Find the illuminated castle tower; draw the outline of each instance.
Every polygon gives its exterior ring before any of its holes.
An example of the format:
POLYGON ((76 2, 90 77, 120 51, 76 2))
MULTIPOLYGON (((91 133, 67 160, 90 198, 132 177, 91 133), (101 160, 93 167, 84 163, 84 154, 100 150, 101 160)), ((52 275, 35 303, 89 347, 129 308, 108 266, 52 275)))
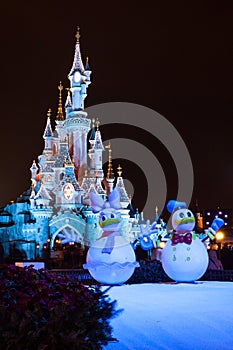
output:
POLYGON ((75 171, 78 181, 81 181, 85 172, 87 168, 87 134, 90 129, 90 125, 91 121, 87 118, 87 114, 84 110, 84 101, 87 95, 87 89, 90 83, 91 83, 90 79, 91 71, 87 60, 85 68, 84 67, 81 56, 79 39, 80 39, 79 27, 76 36, 76 44, 74 58, 72 67, 68 77, 70 81, 70 90, 72 93, 72 109, 68 110, 67 111, 66 119, 64 124, 68 132, 70 145, 70 152, 74 159, 75 171))
MULTIPOLYGON (((19 259, 35 259, 35 257, 43 257, 46 251, 51 251, 62 236, 68 241, 79 242, 83 248, 102 234, 98 222, 98 214, 93 214, 90 205, 89 196, 90 192, 95 192, 105 199, 108 193, 112 191, 115 179, 112 167, 111 146, 107 146, 109 153, 109 159, 107 176, 104 180, 102 155, 105 148, 103 144, 99 127, 100 123, 98 119, 91 121, 84 110, 84 102, 90 82, 91 73, 88 60, 84 68, 81 56, 80 47, 80 34, 79 27, 76 36, 76 43, 73 64, 69 74, 70 87, 66 89, 67 93, 65 105, 65 113, 63 114, 62 94, 64 90, 62 83, 59 84, 58 108, 55 119, 55 131, 51 126, 52 110, 48 109, 44 133, 43 132, 44 148, 42 154, 38 156, 38 161, 34 160, 30 169, 31 175, 31 186, 23 194, 0 211, 0 243, 3 249, 5 258, 11 256, 13 252, 20 252, 19 259), (90 145, 87 151, 88 140, 90 145)), ((119 189, 121 195, 123 223, 128 229, 124 231, 130 238, 129 225, 129 216, 127 207, 130 203, 129 199, 125 190, 120 167, 118 167, 118 176, 116 185, 119 189)))

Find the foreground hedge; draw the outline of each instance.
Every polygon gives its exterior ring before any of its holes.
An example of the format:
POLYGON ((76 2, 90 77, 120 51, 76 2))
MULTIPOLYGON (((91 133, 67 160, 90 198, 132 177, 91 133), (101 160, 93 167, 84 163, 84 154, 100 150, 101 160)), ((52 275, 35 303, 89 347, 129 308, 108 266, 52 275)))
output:
POLYGON ((156 260, 150 261, 146 261, 142 260, 139 262, 140 266, 136 268, 135 269, 133 274, 127 282, 129 284, 153 283, 158 282, 167 282, 172 280, 167 276, 162 267, 162 263, 156 260))
POLYGON ((55 275, 45 270, 35 270, 31 267, 27 268, 22 268, 13 266, 1 265, 0 270, 0 347, 3 350, 52 350, 67 349, 96 350, 100 349, 110 341, 117 341, 112 336, 112 328, 110 325, 110 319, 116 316, 120 312, 115 309, 116 305, 116 301, 111 302, 106 293, 101 291, 98 287, 87 287, 82 285, 78 282, 66 276, 55 275))

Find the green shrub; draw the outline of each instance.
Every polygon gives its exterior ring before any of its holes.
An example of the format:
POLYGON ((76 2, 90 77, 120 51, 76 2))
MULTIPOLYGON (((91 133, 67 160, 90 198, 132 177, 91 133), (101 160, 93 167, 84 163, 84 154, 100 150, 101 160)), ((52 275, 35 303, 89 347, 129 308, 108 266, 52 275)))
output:
POLYGON ((116 301, 111 301, 105 292, 101 291, 99 287, 88 287, 81 284, 74 279, 64 276, 55 275, 45 270, 35 270, 31 267, 27 268, 23 268, 12 266, 0 265, 0 349, 5 350, 66 350, 64 349, 96 350, 100 349, 110 341, 117 341, 112 336, 112 328, 110 325, 110 319, 118 315, 120 311, 115 309, 116 305, 116 301))
POLYGON ((149 261, 142 260, 138 263, 140 263, 140 267, 135 268, 135 270, 133 274, 130 278, 126 283, 131 284, 147 283, 162 282, 167 282, 172 280, 167 276, 162 267, 162 264, 158 261, 157 260, 149 261))

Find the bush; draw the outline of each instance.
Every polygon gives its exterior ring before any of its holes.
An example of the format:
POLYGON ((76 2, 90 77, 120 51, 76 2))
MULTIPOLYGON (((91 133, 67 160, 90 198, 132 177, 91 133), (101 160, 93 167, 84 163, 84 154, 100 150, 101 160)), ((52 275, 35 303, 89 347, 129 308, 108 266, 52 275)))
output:
POLYGON ((162 282, 167 282, 172 280, 167 276, 162 267, 162 264, 158 261, 157 260, 149 261, 142 260, 138 263, 140 263, 140 267, 135 268, 135 269, 133 274, 127 282, 129 284, 147 283, 162 282))
POLYGON ((102 292, 99 287, 86 287, 75 280, 65 276, 59 276, 45 270, 35 270, 31 267, 27 268, 22 268, 13 266, 1 265, 0 270, 0 348, 3 350, 54 350, 93 349, 95 350, 100 349, 110 341, 117 341, 112 336, 112 328, 109 320, 117 315, 120 312, 115 310, 116 305, 116 301, 111 302, 108 296, 106 295, 107 291, 102 292))

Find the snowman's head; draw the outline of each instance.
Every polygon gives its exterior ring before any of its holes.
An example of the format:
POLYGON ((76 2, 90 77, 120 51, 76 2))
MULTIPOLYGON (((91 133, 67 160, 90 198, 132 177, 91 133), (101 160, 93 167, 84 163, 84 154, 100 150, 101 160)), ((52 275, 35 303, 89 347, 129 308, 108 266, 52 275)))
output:
POLYGON ((121 217, 120 208, 121 210, 120 195, 119 191, 116 187, 109 195, 108 197, 108 201, 106 203, 101 196, 96 194, 96 193, 91 192, 89 195, 92 206, 92 209, 93 213, 99 213, 99 224, 101 228, 105 231, 110 231, 110 232, 119 230, 121 221, 121 217))
POLYGON ((186 207, 186 203, 173 200, 170 200, 167 205, 167 208, 170 213, 172 213, 172 223, 173 227, 177 232, 182 234, 187 232, 192 231, 195 225, 195 219, 193 213, 186 207))
POLYGON ((193 214, 189 209, 185 208, 182 208, 175 211, 172 216, 172 223, 173 227, 177 232, 178 233, 185 233, 193 230, 193 229, 195 225, 195 219, 193 214))
POLYGON ((121 216, 120 212, 112 208, 107 208, 99 212, 99 224, 101 228, 105 231, 118 231, 120 228, 121 220, 121 216))

